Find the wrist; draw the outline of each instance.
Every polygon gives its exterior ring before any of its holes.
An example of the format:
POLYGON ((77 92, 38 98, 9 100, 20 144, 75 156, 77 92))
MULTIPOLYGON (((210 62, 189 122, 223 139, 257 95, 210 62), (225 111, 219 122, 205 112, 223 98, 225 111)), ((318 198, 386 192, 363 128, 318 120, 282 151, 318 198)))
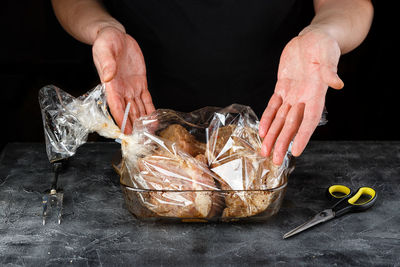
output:
POLYGON ((116 20, 112 18, 110 20, 109 18, 107 19, 101 20, 103 19, 97 20, 92 23, 93 25, 90 38, 91 42, 92 45, 97 38, 99 34, 99 33, 108 28, 112 28, 117 30, 125 34, 126 32, 124 26, 116 20))
POLYGON ((328 36, 331 38, 335 39, 334 36, 329 27, 325 27, 324 25, 316 24, 310 24, 301 31, 300 32, 297 36, 301 36, 311 32, 328 36))
POLYGON ((322 39, 329 40, 329 44, 330 43, 337 47, 340 51, 340 53, 342 53, 342 49, 338 40, 340 40, 339 39, 332 28, 327 25, 321 25, 311 24, 303 29, 298 35, 299 37, 307 35, 311 35, 322 39))

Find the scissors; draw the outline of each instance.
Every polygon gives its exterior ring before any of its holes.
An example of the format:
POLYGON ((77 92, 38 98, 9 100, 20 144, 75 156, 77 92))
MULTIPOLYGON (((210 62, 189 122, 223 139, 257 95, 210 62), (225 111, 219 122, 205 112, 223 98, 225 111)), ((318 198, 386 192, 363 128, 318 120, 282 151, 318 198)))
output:
POLYGON ((316 225, 327 221, 345 214, 349 212, 355 212, 364 211, 368 209, 374 205, 377 199, 377 192, 373 189, 369 187, 360 187, 354 194, 349 187, 342 185, 332 185, 327 189, 327 193, 328 197, 337 201, 330 209, 326 209, 322 211, 317 214, 311 219, 305 223, 286 233, 283 237, 285 239, 301 232, 316 225))

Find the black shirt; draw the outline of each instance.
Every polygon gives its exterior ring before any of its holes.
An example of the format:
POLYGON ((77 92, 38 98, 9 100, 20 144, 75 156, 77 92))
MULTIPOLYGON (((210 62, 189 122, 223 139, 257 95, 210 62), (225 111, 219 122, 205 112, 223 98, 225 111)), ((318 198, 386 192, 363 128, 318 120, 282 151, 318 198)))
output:
POLYGON ((168 108, 180 111, 191 111, 206 106, 225 106, 235 103, 250 105, 260 117, 274 91, 280 55, 286 43, 311 21, 313 13, 312 1, 298 0, 161 0, 117 0, 115 1, 105 1, 106 6, 111 14, 125 26, 128 34, 135 38, 142 50, 146 64, 149 89, 156 108, 168 108))

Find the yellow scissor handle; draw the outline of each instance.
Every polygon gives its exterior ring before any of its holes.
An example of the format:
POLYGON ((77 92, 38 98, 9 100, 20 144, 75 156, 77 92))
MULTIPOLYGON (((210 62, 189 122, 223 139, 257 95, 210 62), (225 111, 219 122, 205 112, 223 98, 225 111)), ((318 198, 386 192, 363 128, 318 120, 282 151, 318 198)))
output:
POLYGON ((377 192, 373 189, 369 187, 361 187, 356 193, 356 194, 349 199, 348 198, 348 203, 354 205, 363 205, 368 203, 375 199, 376 193, 377 192), (366 198, 363 196, 368 196, 368 198, 366 198), (364 199, 360 199, 362 196, 363 198, 364 199))
POLYGON ((339 199, 347 196, 351 193, 351 189, 349 187, 342 185, 333 185, 328 188, 328 190, 329 194, 333 197, 339 199))

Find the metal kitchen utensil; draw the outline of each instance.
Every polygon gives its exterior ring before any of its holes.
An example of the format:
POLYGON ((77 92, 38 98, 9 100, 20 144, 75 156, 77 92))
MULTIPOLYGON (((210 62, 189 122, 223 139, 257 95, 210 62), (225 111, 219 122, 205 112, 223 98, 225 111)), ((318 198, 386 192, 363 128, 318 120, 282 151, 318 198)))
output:
POLYGON ((63 193, 62 189, 58 188, 57 187, 59 173, 62 169, 63 163, 62 161, 52 163, 53 167, 54 174, 50 190, 46 191, 42 198, 42 213, 43 225, 46 225, 46 220, 49 215, 54 214, 54 210, 56 211, 58 224, 62 223, 61 222, 63 203, 63 193))
POLYGON ((377 194, 375 190, 369 187, 362 187, 358 189, 354 194, 351 189, 346 186, 342 185, 333 185, 328 188, 327 192, 329 197, 333 199, 340 199, 332 208, 323 210, 317 214, 311 219, 305 223, 286 233, 283 237, 285 239, 301 232, 318 224, 340 216, 345 214, 349 212, 353 212, 364 211, 368 209, 374 205, 377 198, 377 194))

